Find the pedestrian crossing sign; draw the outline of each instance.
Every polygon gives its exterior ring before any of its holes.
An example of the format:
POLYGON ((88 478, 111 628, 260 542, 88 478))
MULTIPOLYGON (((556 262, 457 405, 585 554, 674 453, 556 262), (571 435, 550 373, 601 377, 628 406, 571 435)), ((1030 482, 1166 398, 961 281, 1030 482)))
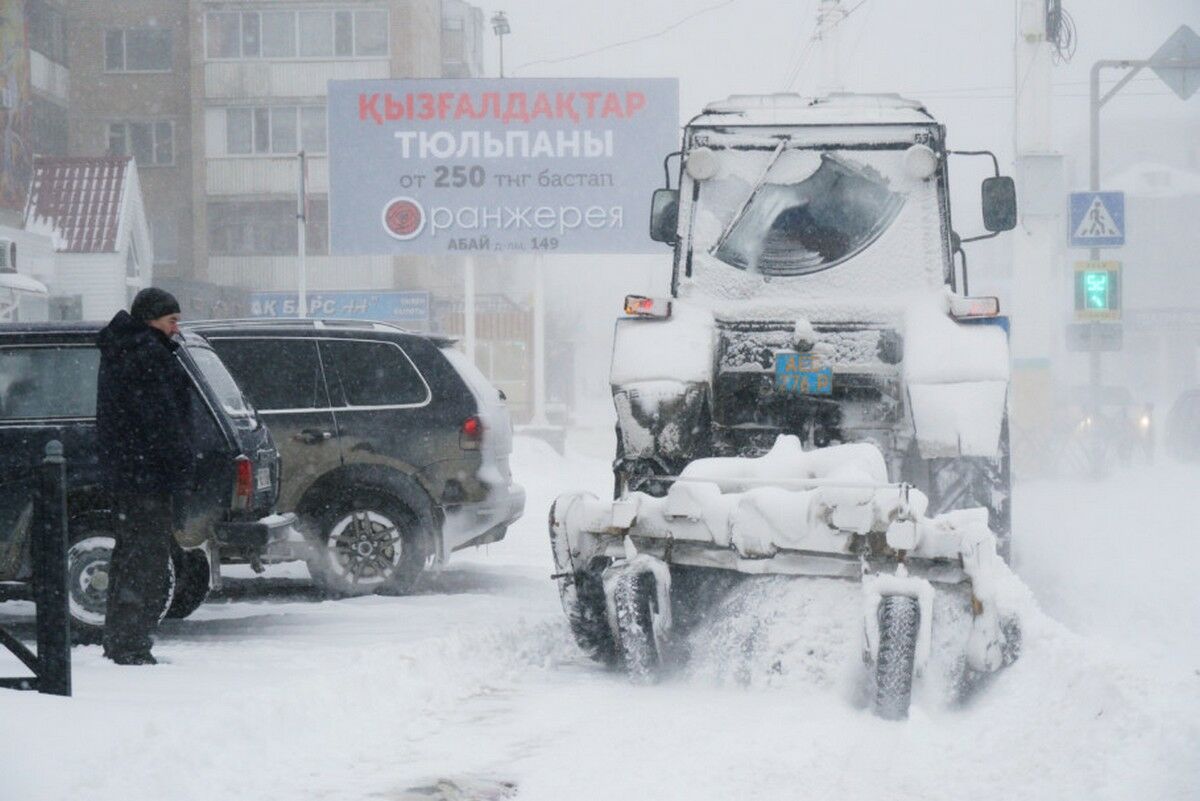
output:
POLYGON ((1070 194, 1069 238, 1071 247, 1104 248, 1125 245, 1125 214, 1124 193, 1117 191, 1102 192, 1076 192, 1070 194))

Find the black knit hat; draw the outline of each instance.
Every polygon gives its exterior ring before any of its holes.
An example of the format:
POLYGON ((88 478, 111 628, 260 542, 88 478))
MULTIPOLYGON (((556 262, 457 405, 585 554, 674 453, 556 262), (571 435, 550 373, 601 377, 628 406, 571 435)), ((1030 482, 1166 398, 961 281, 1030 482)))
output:
POLYGON ((172 294, 164 290, 152 287, 140 290, 134 299, 129 312, 133 318, 144 322, 156 319, 168 315, 181 313, 180 305, 172 294))

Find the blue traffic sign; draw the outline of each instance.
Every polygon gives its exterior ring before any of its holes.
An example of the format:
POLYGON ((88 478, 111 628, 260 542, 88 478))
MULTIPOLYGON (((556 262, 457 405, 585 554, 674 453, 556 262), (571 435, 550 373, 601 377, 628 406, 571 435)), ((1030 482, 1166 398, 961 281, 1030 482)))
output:
POLYGON ((1069 241, 1071 247, 1098 248, 1115 247, 1125 245, 1125 212, 1124 193, 1119 191, 1075 192, 1070 194, 1069 241))

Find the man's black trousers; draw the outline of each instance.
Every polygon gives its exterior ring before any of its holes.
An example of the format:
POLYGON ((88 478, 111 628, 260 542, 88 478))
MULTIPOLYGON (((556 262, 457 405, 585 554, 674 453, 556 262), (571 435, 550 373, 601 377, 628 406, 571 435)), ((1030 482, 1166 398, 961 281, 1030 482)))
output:
POLYGON ((168 494, 123 494, 117 496, 116 544, 110 567, 105 629, 103 639, 105 655, 111 658, 149 653, 153 643, 152 636, 169 602, 171 590, 171 542, 174 521, 172 497, 168 494))

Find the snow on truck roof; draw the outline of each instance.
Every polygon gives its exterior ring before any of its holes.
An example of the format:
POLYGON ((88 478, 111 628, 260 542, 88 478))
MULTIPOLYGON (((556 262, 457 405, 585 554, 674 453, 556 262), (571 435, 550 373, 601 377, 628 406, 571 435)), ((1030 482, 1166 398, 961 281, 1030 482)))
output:
POLYGON ((701 114, 690 121, 689 126, 750 125, 772 126, 787 125, 931 124, 936 122, 920 102, 904 98, 896 94, 869 94, 835 93, 819 98, 806 97, 793 93, 778 93, 766 95, 734 95, 724 100, 709 103, 701 114))

